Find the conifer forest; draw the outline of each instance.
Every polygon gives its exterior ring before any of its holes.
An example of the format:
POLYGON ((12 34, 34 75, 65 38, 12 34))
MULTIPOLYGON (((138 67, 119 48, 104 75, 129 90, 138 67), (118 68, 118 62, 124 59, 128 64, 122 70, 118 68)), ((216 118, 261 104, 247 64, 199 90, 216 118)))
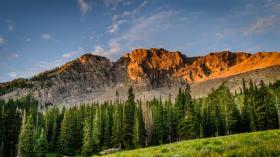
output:
POLYGON ((280 81, 266 85, 262 82, 257 85, 251 81, 246 83, 243 79, 243 88, 239 91, 231 93, 228 87, 223 84, 211 92, 207 97, 197 98, 192 98, 190 88, 188 85, 178 91, 175 101, 170 98, 164 99, 156 99, 145 101, 135 99, 133 88, 131 86, 128 91, 128 97, 126 101, 118 99, 113 101, 97 102, 86 104, 80 104, 70 107, 58 107, 51 105, 41 105, 30 95, 19 98, 15 100, 0 100, 0 157, 12 157, 16 156, 27 157, 43 157, 49 152, 55 152, 61 155, 74 155, 81 154, 86 157, 98 153, 103 150, 114 148, 119 148, 123 150, 159 145, 184 140, 229 135, 237 133, 251 132, 274 129, 279 129, 280 125, 280 81))

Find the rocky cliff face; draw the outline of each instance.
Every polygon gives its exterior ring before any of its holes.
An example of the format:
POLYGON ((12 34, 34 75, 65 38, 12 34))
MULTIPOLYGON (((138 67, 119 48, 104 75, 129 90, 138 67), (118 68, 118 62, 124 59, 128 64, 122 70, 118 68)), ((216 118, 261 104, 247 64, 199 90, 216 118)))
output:
POLYGON ((232 66, 239 64, 250 57, 251 55, 252 54, 245 53, 239 52, 241 53, 234 53, 227 51, 223 51, 225 52, 211 53, 205 56, 197 58, 192 64, 181 69, 180 70, 175 76, 182 77, 186 80, 191 83, 195 82, 199 82, 207 80, 213 77, 214 76, 218 77, 217 75, 224 72, 229 71, 232 66))
MULTIPOLYGON (((227 81, 234 78, 238 85, 240 80, 246 75, 247 79, 259 80, 255 76, 262 78, 266 81, 272 81, 280 78, 280 61, 280 53, 276 52, 260 52, 255 54, 251 54, 243 52, 234 53, 227 51, 215 53, 211 53, 205 56, 195 57, 188 57, 177 51, 173 53, 163 49, 151 48, 153 49, 136 49, 125 55, 115 62, 112 62, 107 58, 90 54, 86 54, 62 66, 38 75, 29 80, 22 80, 26 86, 13 86, 6 92, 0 98, 9 98, 26 94, 31 93, 42 103, 63 104, 72 104, 81 102, 98 100, 115 99, 115 93, 117 90, 120 94, 120 98, 125 98, 127 87, 132 86, 136 89, 136 97, 141 98, 148 99, 154 96, 166 96, 175 93, 179 86, 183 86, 186 82, 191 83, 194 96, 201 96, 217 86, 222 82, 217 80, 227 81), (257 70, 260 69, 265 69, 274 66, 271 70, 257 70), (199 89, 203 86, 204 90, 199 89)), ((8 88, 8 83, 0 84, 0 89, 8 88)))
POLYGON ((189 63, 186 57, 179 52, 169 52, 163 49, 157 49, 153 48, 148 50, 146 49, 137 49, 131 52, 131 53, 125 56, 129 59, 129 63, 127 67, 128 78, 139 83, 145 84, 153 88, 171 84, 177 81, 173 76, 177 71, 189 63))

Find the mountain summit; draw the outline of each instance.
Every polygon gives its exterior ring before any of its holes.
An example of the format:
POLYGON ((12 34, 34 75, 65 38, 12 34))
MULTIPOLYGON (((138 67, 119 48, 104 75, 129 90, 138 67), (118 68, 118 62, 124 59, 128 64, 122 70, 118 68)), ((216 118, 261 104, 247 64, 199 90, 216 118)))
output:
POLYGON ((184 56, 180 51, 171 52, 164 49, 150 48, 152 49, 136 49, 120 58, 115 63, 104 57, 91 54, 86 54, 62 66, 46 72, 37 75, 30 79, 20 79, 5 83, 0 84, 0 97, 5 99, 28 94, 30 93, 42 103, 63 104, 71 104, 90 101, 101 100, 101 101, 109 98, 116 99, 116 91, 120 94, 117 96, 123 100, 126 96, 126 91, 129 86, 133 86, 136 91, 136 97, 139 98, 149 99, 155 97, 172 95, 180 87, 184 86, 187 82, 191 84, 192 92, 193 96, 198 97, 209 93, 212 88, 216 88, 220 84, 224 82, 231 86, 233 91, 240 88, 242 78, 251 79, 255 82, 262 80, 268 83, 280 79, 280 52, 260 52, 253 54, 242 52, 238 52, 234 53, 229 51, 211 53, 205 56, 192 57, 184 56))

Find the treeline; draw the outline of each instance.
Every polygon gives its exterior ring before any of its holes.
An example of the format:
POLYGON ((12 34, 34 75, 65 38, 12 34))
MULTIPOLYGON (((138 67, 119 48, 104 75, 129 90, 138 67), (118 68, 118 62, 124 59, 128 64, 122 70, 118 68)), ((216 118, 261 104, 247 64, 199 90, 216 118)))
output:
POLYGON ((21 88, 31 88, 34 86, 30 83, 29 83, 27 79, 16 79, 10 82, 2 83, 0 85, 0 96, 10 92, 14 90, 14 89, 21 88))
POLYGON ((243 79, 243 87, 240 92, 233 93, 223 84, 206 97, 197 99, 193 99, 190 94, 190 90, 189 86, 182 90, 180 89, 174 102, 172 102, 170 96, 167 100, 155 99, 145 102, 138 100, 136 102, 132 87, 128 92, 128 98, 125 102, 118 99, 101 103, 83 104, 73 107, 60 109, 53 107, 38 109, 38 103, 29 96, 15 101, 1 101, 1 113, 0 152, 2 156, 13 156, 18 155, 23 156, 43 156, 47 152, 58 152, 62 155, 69 155, 80 154, 88 156, 110 148, 130 149, 156 145, 189 139, 219 136, 237 133, 273 129, 279 128, 280 124, 280 80, 272 84, 266 85, 261 81, 259 86, 250 81, 247 86, 243 79))

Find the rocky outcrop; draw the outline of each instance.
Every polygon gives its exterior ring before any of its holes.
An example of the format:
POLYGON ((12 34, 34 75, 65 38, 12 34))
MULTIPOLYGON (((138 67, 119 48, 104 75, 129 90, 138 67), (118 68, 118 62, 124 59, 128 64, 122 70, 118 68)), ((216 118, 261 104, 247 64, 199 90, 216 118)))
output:
MULTIPOLYGON (((205 56, 195 57, 188 57, 177 51, 171 52, 164 49, 150 48, 152 49, 136 49, 125 55, 115 62, 112 62, 107 58, 90 54, 86 54, 62 66, 40 74, 28 80, 15 81, 3 84, 0 84, 1 94, 0 98, 9 98, 30 93, 42 103, 63 104, 73 104, 81 102, 98 100, 115 99, 115 94, 117 90, 121 98, 126 99, 126 91, 129 86, 133 86, 136 91, 136 97, 147 99, 153 98, 153 96, 166 96, 170 94, 173 98, 179 86, 184 86, 186 82, 190 83, 193 91, 193 96, 201 96, 225 81, 230 80, 237 82, 235 86, 239 88, 241 76, 257 81, 261 78, 267 82, 279 79, 280 73, 280 56, 280 52, 261 52, 254 54, 239 52, 235 53, 227 51, 212 53, 205 56), (270 70, 261 70, 266 68, 270 70)), ((231 89, 238 90, 233 85, 231 89)))
POLYGON ((197 58, 192 64, 181 69, 180 70, 176 75, 178 77, 182 77, 187 81, 190 83, 197 82, 199 82, 207 80, 213 77, 214 76, 218 77, 217 75, 224 72, 229 71, 230 68, 235 65, 239 64, 248 58, 249 58, 251 54, 241 52, 237 53, 233 53, 228 51, 223 51, 225 52, 211 53, 205 56, 197 58))
POLYGON ((148 50, 146 49, 138 49, 134 50, 129 54, 125 57, 127 57, 129 61, 127 68, 128 77, 132 80, 143 84, 149 85, 153 88, 159 87, 170 84, 177 81, 173 76, 178 70, 186 65, 187 65, 187 58, 179 52, 178 51, 174 52, 170 52, 163 49, 159 49, 153 48, 148 50))

